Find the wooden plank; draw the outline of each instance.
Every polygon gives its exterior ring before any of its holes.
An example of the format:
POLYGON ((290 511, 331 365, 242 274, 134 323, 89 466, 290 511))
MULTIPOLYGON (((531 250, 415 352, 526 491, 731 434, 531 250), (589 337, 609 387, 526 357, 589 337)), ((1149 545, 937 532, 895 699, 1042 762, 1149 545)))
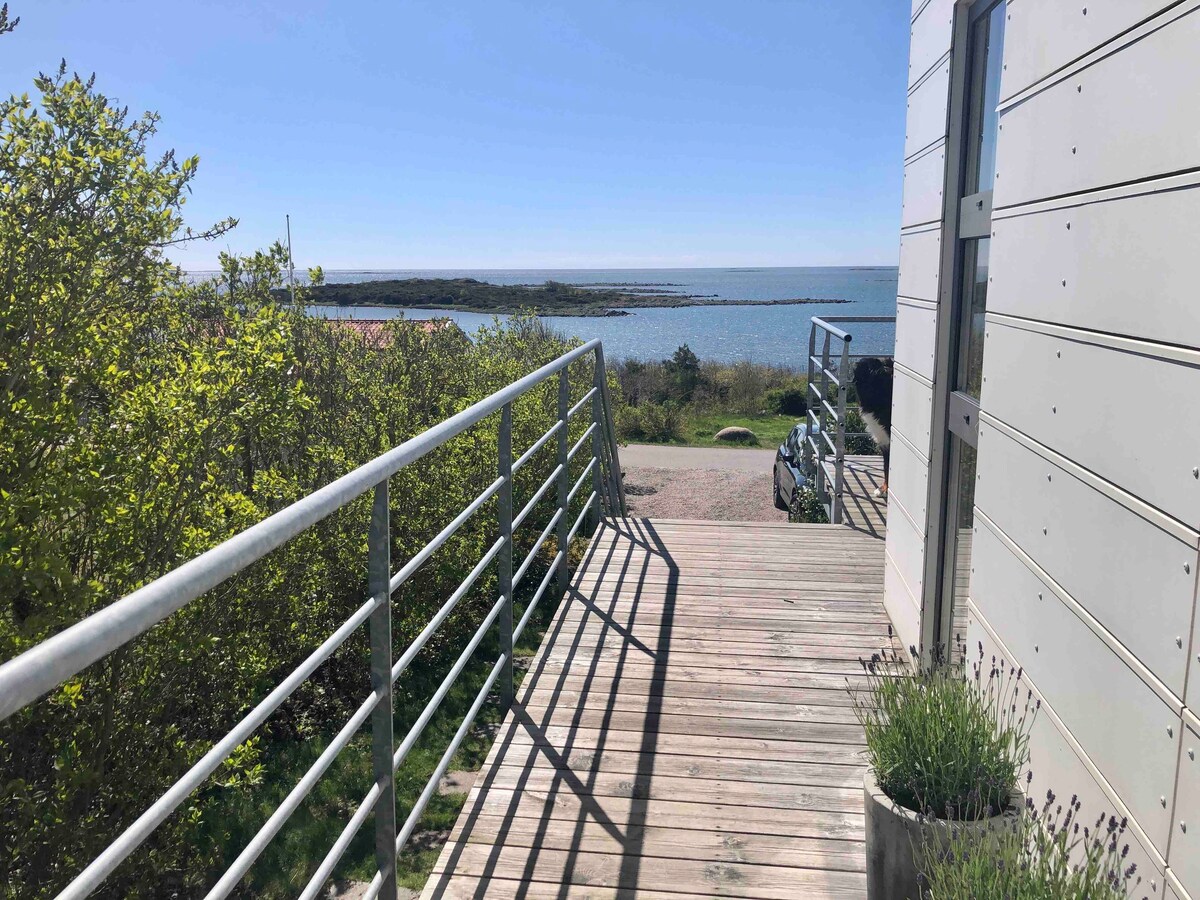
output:
POLYGON ((727 721, 735 718, 759 721, 808 722, 854 724, 858 721, 849 702, 826 702, 830 699, 839 700, 846 696, 840 692, 808 692, 796 702, 756 702, 664 697, 660 695, 629 697, 619 693, 606 695, 592 691, 579 692, 547 690, 526 695, 523 705, 528 713, 535 718, 549 710, 560 708, 559 704, 569 705, 576 710, 617 711, 649 717, 671 716, 712 717, 727 721))
POLYGON ((861 898, 865 889, 865 875, 860 873, 793 867, 704 862, 695 860, 656 858, 644 865, 631 864, 628 860, 641 858, 619 855, 539 849, 532 855, 525 848, 501 846, 498 850, 478 844, 456 845, 439 860, 439 867, 452 858, 455 873, 492 878, 526 878, 530 880, 619 888, 626 892, 650 890, 667 891, 682 885, 693 890, 713 890, 720 896, 793 899, 798 896, 813 898, 861 898))
POLYGON ((756 527, 630 520, 599 531, 525 678, 423 896, 432 897, 712 897, 862 897, 865 888, 862 814, 863 740, 846 688, 865 682, 858 659, 889 644, 882 606, 882 543, 845 528, 756 527))
MULTIPOLYGON (((661 636, 670 636, 672 647, 692 648, 692 644, 715 644, 736 649, 740 645, 765 645, 776 648, 796 647, 815 648, 824 654, 831 652, 829 633, 837 633, 839 652, 855 651, 854 658, 864 652, 868 654, 887 644, 886 637, 850 632, 843 632, 833 629, 813 634, 799 631, 760 630, 737 627, 737 623, 718 620, 716 625, 691 626, 677 621, 669 612, 656 621, 628 622, 623 614, 603 615, 593 610, 582 610, 560 618, 564 631, 574 638, 583 634, 625 637, 644 643, 658 640, 661 636)), ((696 647, 696 649, 719 649, 715 648, 696 647)))
POLYGON ((694 829, 699 822, 708 830, 724 833, 746 831, 758 834, 785 835, 803 837, 864 839, 864 817, 862 813, 809 809, 782 809, 622 796, 606 798, 602 801, 567 790, 549 792, 536 787, 513 790, 474 788, 469 796, 463 815, 477 810, 480 814, 503 815, 515 818, 541 818, 552 821, 574 823, 588 817, 607 822, 618 828, 641 824, 681 829, 694 829))
POLYGON ((573 723, 583 726, 636 732, 645 735, 668 733, 715 737, 740 737, 767 740, 802 741, 832 743, 861 746, 864 741, 862 728, 855 724, 840 724, 815 721, 789 721, 724 718, 690 715, 654 714, 601 709, 557 707, 551 710, 535 712, 535 717, 540 726, 568 725, 573 723))
MULTIPOLYGON (((701 629, 719 629, 722 634, 730 630, 764 630, 813 634, 866 635, 875 638, 887 635, 886 617, 873 613, 846 613, 841 615, 823 610, 795 610, 793 605, 783 605, 769 614, 757 613, 753 610, 726 609, 724 613, 707 615, 690 604, 684 604, 681 611, 674 608, 669 611, 670 622, 675 626, 685 626, 701 629)), ((612 618, 622 625, 660 623, 664 615, 664 605, 652 606, 642 603, 622 605, 610 611, 589 602, 575 601, 566 606, 568 612, 560 617, 563 622, 574 622, 586 614, 612 618)))
MULTIPOLYGON (((644 775, 644 769, 651 768, 654 776, 782 785, 811 785, 859 790, 863 787, 862 766, 842 761, 826 764, 808 761, 771 761, 655 752, 652 756, 638 751, 618 751, 609 749, 603 739, 604 749, 571 749, 565 752, 545 744, 536 743, 532 739, 521 744, 511 740, 504 751, 504 762, 510 771, 516 763, 526 770, 535 768, 571 773, 582 782, 586 782, 591 774, 622 775, 644 775)), ((686 792, 675 799, 688 798, 686 792)))
MULTIPOLYGON (((701 757, 724 763, 740 761, 755 765, 765 765, 773 762, 794 763, 798 761, 814 764, 842 765, 861 767, 861 758, 856 751, 848 752, 845 746, 820 742, 767 740, 739 737, 707 737, 684 734, 659 734, 651 751, 655 760, 669 757, 701 757)), ((538 745, 561 753, 609 751, 646 755, 645 741, 638 732, 608 731, 600 727, 578 726, 535 726, 523 717, 523 721, 512 721, 502 729, 494 747, 493 758, 497 759, 510 747, 538 745)))
POLYGON ((825 867, 846 871, 864 871, 865 865, 862 842, 781 835, 759 835, 746 832, 720 832, 641 825, 632 825, 617 833, 592 820, 585 820, 571 833, 541 827, 536 819, 518 818, 508 820, 500 816, 478 816, 472 822, 460 821, 450 835, 452 841, 494 844, 499 837, 509 846, 563 850, 579 849, 584 852, 620 854, 633 851, 640 856, 770 865, 786 860, 789 865, 811 868, 825 867))
POLYGON ((480 791, 564 791, 579 797, 626 797, 636 800, 683 801, 706 804, 789 810, 798 809, 832 812, 855 813, 862 809, 863 791, 861 784, 854 787, 834 787, 823 784, 776 784, 766 791, 761 783, 660 775, 656 773, 637 775, 618 773, 589 772, 581 780, 568 770, 508 765, 497 769, 480 791))

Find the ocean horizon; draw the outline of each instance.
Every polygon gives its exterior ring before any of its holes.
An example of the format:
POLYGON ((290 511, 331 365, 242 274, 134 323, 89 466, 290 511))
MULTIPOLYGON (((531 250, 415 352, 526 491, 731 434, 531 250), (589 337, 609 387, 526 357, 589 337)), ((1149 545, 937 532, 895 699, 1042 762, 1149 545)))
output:
MULTIPOLYGON (((895 316, 898 275, 897 266, 851 266, 845 267, 746 267, 611 269, 353 269, 324 271, 329 284, 408 278, 471 278, 496 284, 541 284, 550 279, 579 286, 624 287, 652 286, 656 292, 672 292, 726 301, 731 306, 711 305, 694 307, 630 309, 629 315, 616 317, 542 317, 555 330, 583 339, 602 338, 609 359, 664 359, 685 343, 703 360, 726 362, 749 361, 804 369, 811 317, 848 315, 895 316), (738 306, 736 301, 796 299, 848 301, 779 306, 738 306)), ((493 321, 493 315, 456 311, 370 307, 311 306, 313 314, 350 318, 448 317, 469 333, 493 321)), ((852 326, 855 352, 890 355, 895 344, 893 323, 863 323, 852 326)))

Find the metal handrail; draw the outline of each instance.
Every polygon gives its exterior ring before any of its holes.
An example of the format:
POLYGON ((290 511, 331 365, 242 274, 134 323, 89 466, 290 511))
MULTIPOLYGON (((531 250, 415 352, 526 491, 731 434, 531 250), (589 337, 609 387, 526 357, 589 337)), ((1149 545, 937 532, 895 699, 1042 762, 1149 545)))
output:
POLYGON ((808 375, 808 431, 803 448, 802 466, 811 477, 817 497, 832 524, 842 524, 844 509, 844 461, 847 436, 862 436, 864 432, 847 432, 845 427, 847 415, 847 398, 851 377, 850 361, 863 358, 868 355, 850 353, 853 333, 832 323, 895 323, 896 316, 812 316, 807 357, 808 375), (829 489, 825 463, 829 453, 833 453, 833 490, 829 489), (836 410, 829 400, 831 386, 836 389, 836 410), (841 346, 832 350, 830 342, 836 338, 841 346), (817 346, 819 334, 821 341, 820 351, 817 346), (836 372, 830 368, 836 362, 836 372))
POLYGON ((365 897, 396 898, 396 856, 411 833, 490 690, 498 682, 506 710, 513 698, 513 645, 553 579, 565 590, 568 579, 568 547, 589 515, 596 526, 602 515, 624 515, 626 509, 601 342, 593 339, 189 561, 0 666, 0 722, 9 717, 368 491, 374 491, 367 551, 369 598, 106 848, 57 897, 86 897, 246 740, 362 625, 368 622, 371 654, 371 692, 208 893, 209 898, 227 897, 368 717, 372 720, 372 759, 374 782, 302 893, 303 898, 318 897, 342 854, 371 813, 375 813, 377 871, 365 897), (391 572, 389 479, 399 471, 499 411, 500 415, 498 476, 443 529, 395 573, 391 572), (498 498, 500 535, 398 659, 392 660, 391 595, 492 497, 498 498), (498 569, 498 598, 458 659, 399 744, 393 732, 392 686, 481 575, 494 563, 498 569), (401 826, 396 823, 394 774, 491 628, 499 625, 501 652, 425 789, 401 826), (553 425, 514 462, 512 451, 513 401, 554 376, 558 379, 558 416, 553 425), (556 436, 556 467, 515 520, 513 516, 513 474, 556 436), (557 487, 555 511, 513 579, 512 530, 524 521, 553 484, 557 487), (558 550, 514 630, 512 593, 553 529, 558 550), (574 406, 569 408, 569 365, 591 354, 595 362, 592 386, 574 406), (568 425, 591 399, 591 422, 576 446, 568 451, 568 425), (593 449, 580 478, 571 486, 570 462, 590 435, 593 449), (590 472, 593 487, 573 525, 568 529, 568 509, 590 472))

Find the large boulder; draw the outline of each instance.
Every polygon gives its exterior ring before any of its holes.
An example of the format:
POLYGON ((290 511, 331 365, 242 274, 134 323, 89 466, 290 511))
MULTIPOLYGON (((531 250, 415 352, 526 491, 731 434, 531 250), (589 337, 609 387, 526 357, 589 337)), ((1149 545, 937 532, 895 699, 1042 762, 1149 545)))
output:
POLYGON ((747 428, 738 426, 731 426, 721 429, 715 436, 715 440, 727 443, 751 445, 757 445, 759 442, 756 434, 751 430, 747 428))

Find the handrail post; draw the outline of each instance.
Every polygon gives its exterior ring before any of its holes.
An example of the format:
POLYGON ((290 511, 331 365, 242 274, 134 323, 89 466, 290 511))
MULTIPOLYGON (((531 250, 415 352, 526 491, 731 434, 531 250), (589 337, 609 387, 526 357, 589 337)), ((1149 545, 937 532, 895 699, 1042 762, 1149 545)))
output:
POLYGON ((849 352, 851 336, 847 335, 843 340, 839 371, 835 466, 835 490, 833 506, 832 524, 841 524, 843 515, 844 466, 845 454, 845 426, 849 371, 849 352))
POLYGON ((396 808, 395 785, 392 762, 394 749, 393 719, 390 557, 389 484, 386 478, 375 487, 368 541, 368 577, 370 594, 378 605, 369 618, 371 689, 381 695, 372 713, 372 764, 374 780, 382 789, 374 810, 376 863, 382 878, 382 887, 378 896, 387 900, 397 900, 396 867, 396 808))
POLYGON ((604 377, 601 367, 601 358, 597 353, 594 380, 595 393, 593 394, 592 407, 593 418, 592 451, 594 462, 592 477, 593 489, 596 494, 596 505, 592 515, 593 531, 598 527, 603 514, 602 507, 607 499, 607 490, 604 483, 602 472, 604 452, 604 442, 601 431, 603 427, 603 398, 600 388, 604 377))
POLYGON ((624 489, 620 467, 617 442, 603 349, 602 343, 596 347, 597 370, 600 376, 597 386, 602 396, 602 404, 604 415, 605 434, 609 456, 609 479, 612 497, 611 506, 615 512, 623 517, 627 516, 627 512, 624 489))
POLYGON ((831 333, 823 328, 824 334, 821 359, 821 379, 818 433, 816 477, 816 492, 819 501, 824 505, 827 494, 826 476, 824 465, 827 453, 828 419, 827 404, 829 381, 829 359, 831 333))
POLYGON ((816 322, 810 322, 810 332, 808 346, 806 397, 806 437, 804 445, 803 462, 803 469, 811 479, 815 474, 812 468, 813 449, 812 444, 813 440, 812 427, 814 416, 811 410, 812 398, 816 389, 815 380, 814 359, 816 351, 815 343, 816 339, 817 326, 816 322))
POLYGON ((498 585, 500 594, 504 599, 503 607, 498 617, 500 651, 505 655, 505 663, 498 679, 502 709, 507 710, 511 707, 514 697, 512 564, 512 522, 513 518, 512 457, 512 402, 505 404, 502 410, 499 434, 498 475, 505 480, 498 493, 500 536, 503 543, 497 557, 498 563, 498 585))
POLYGON ((557 490, 557 504, 560 514, 556 537, 557 550, 560 555, 558 564, 557 583, 560 593, 565 595, 568 588, 569 575, 568 556, 568 536, 570 524, 568 518, 568 496, 571 482, 569 470, 568 451, 569 438, 568 434, 569 390, 568 367, 559 371, 558 386, 558 414, 559 428, 557 446, 557 464, 559 471, 557 490))

